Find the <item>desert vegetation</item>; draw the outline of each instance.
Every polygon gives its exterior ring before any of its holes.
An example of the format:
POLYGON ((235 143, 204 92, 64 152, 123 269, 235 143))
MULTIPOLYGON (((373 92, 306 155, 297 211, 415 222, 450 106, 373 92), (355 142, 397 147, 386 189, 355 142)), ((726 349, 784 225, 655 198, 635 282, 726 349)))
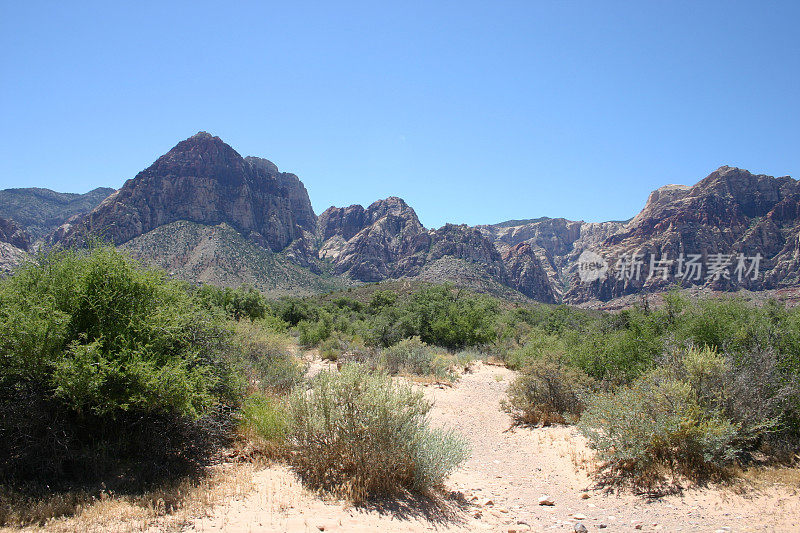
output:
MULTIPOLYGON (((464 440, 455 433, 428 427, 429 401, 409 381, 456 382, 473 361, 483 359, 515 370, 502 406, 519 425, 575 424, 597 454, 596 481, 601 485, 653 491, 677 480, 702 481, 725 478, 739 465, 792 462, 800 433, 800 312, 771 301, 759 307, 734 298, 691 300, 672 293, 658 309, 643 305, 613 314, 560 306, 512 304, 447 285, 420 285, 406 292, 373 287, 312 298, 270 300, 254 289, 198 286, 170 280, 163 272, 146 268, 112 247, 96 246, 88 250, 49 252, 0 283, 0 504, 0 523, 23 524, 77 512, 107 490, 146 503, 165 486, 187 486, 207 476, 208 468, 232 453, 244 461, 278 461, 291 466, 307 486, 360 502, 380 494, 435 491, 470 452, 464 440), (335 364, 309 378, 303 349, 335 364)), ((182 498, 175 498, 169 509, 179 508, 182 498)))
MULTIPOLYGON (((112 247, 98 245, 86 250, 62 250, 44 254, 9 278, 0 280, 0 501, 0 524, 24 524, 79 512, 87 504, 109 494, 127 495, 146 506, 163 486, 183 486, 206 475, 207 467, 222 460, 222 450, 234 448, 249 458, 288 461, 304 474, 309 485, 359 499, 394 490, 427 491, 440 485, 447 473, 464 459, 467 451, 455 435, 427 429, 428 404, 408 387, 394 382, 384 371, 425 373, 449 367, 437 362, 435 351, 416 338, 403 342, 386 355, 363 346, 368 364, 346 363, 340 374, 325 373, 307 382, 304 362, 297 356, 295 336, 307 343, 307 327, 326 328, 324 310, 319 311, 322 320, 291 320, 293 309, 303 309, 301 302, 270 302, 254 290, 199 287, 168 279, 162 271, 146 268, 112 247), (348 466, 332 473, 333 480, 312 473, 330 470, 331 452, 351 454, 348 466), (379 453, 388 460, 386 464, 363 459, 379 453)), ((341 338, 351 346, 355 336, 341 338)))
POLYGON ((800 313, 770 301, 759 307, 731 297, 692 301, 670 293, 659 310, 641 306, 614 314, 595 315, 563 308, 521 318, 532 329, 518 348, 507 351, 507 362, 521 372, 510 388, 507 408, 520 423, 576 422, 600 458, 597 480, 606 485, 630 485, 637 489, 652 490, 679 479, 702 481, 727 476, 735 465, 752 464, 756 461, 790 462, 800 443, 800 408, 798 322, 800 313))

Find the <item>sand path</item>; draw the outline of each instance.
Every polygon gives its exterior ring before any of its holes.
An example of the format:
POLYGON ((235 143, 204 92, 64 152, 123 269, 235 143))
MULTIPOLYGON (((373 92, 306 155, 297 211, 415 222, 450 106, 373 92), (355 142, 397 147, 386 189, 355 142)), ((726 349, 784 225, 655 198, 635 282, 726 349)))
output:
POLYGON ((499 531, 503 532, 542 531, 572 531, 579 521, 590 531, 800 531, 800 494, 796 488, 778 485, 757 489, 709 488, 651 500, 629 494, 608 494, 594 489, 586 470, 591 464, 591 454, 574 428, 511 428, 510 419, 498 406, 514 373, 502 367, 479 364, 453 387, 426 386, 425 393, 434 403, 431 418, 432 425, 453 427, 463 434, 472 444, 472 457, 448 480, 447 487, 453 496, 436 501, 422 500, 382 502, 360 509, 341 502, 325 501, 305 491, 287 467, 272 467, 256 473, 255 490, 239 501, 232 501, 213 509, 209 516, 196 519, 186 531, 256 532, 261 531, 317 532, 322 531, 499 531), (537 501, 541 495, 551 496, 554 506, 540 506, 537 501))

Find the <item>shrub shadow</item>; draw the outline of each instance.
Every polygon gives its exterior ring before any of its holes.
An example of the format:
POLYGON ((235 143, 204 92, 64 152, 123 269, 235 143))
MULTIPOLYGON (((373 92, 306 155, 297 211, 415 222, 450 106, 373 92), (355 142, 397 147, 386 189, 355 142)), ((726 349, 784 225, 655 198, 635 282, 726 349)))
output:
POLYGON ((362 510, 376 512, 382 515, 388 515, 399 520, 409 520, 422 519, 437 525, 453 525, 466 523, 466 513, 471 506, 460 491, 440 491, 435 493, 419 494, 407 492, 398 495, 376 498, 360 504, 356 507, 362 510))

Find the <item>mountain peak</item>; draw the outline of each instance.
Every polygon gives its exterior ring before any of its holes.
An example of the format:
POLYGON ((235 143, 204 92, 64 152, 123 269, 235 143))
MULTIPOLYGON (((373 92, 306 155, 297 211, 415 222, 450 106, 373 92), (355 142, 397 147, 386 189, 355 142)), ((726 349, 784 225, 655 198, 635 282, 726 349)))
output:
POLYGON ((189 138, 190 139, 195 139, 199 140, 204 139, 212 139, 216 138, 209 133, 205 131, 199 131, 199 132, 189 138))

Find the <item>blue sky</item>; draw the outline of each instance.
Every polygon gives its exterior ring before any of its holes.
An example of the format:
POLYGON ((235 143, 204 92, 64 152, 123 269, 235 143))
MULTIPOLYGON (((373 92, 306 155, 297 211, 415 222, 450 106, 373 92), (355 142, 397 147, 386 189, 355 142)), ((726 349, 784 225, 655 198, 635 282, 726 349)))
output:
POLYGON ((393 194, 408 200, 428 228, 451 222, 475 224, 554 215, 593 221, 630 218, 642 207, 650 190, 667 183, 694 183, 724 163, 760 173, 800 177, 800 41, 797 37, 800 2, 648 2, 546 1, 508 2, 251 2, 29 2, 0 0, 0 188, 34 186, 81 193, 98 186, 118 187, 181 140, 203 129, 219 136, 244 155, 259 155, 300 176, 318 213, 331 205, 365 204, 393 194))

